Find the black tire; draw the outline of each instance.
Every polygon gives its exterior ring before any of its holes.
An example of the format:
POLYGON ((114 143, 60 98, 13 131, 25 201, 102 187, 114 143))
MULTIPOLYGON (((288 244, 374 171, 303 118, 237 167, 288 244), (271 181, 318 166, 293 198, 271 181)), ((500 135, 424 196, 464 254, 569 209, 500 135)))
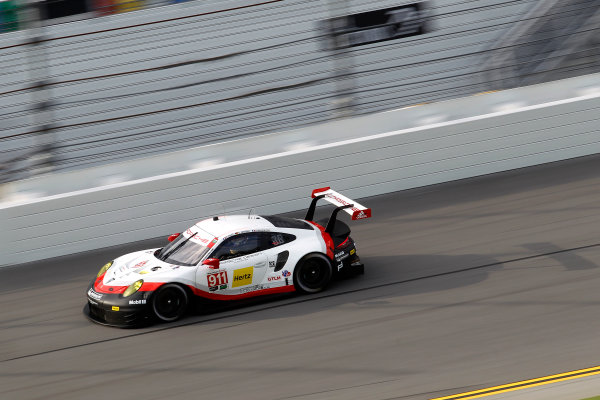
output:
POLYGON ((325 289, 331 280, 333 274, 333 270, 329 259, 323 255, 318 253, 309 255, 300 260, 294 270, 294 284, 297 290, 304 293, 316 293, 325 289))
POLYGON ((175 284, 165 284, 158 289, 153 295, 152 300, 152 310, 155 316, 160 320, 166 322, 171 322, 180 319, 186 312, 188 305, 188 296, 184 288, 175 284))

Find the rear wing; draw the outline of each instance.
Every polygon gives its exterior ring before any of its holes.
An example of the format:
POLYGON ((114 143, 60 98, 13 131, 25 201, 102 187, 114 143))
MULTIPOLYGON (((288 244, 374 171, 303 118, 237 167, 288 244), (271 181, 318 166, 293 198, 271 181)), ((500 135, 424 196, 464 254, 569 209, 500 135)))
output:
POLYGON ((313 198, 306 215, 305 220, 312 221, 318 200, 323 199, 336 206, 327 224, 325 231, 329 233, 333 232, 333 230, 339 211, 343 210, 349 214, 353 220, 363 219, 371 217, 371 209, 365 207, 351 199, 348 198, 333 190, 329 187, 326 187, 313 190, 311 197, 313 198))

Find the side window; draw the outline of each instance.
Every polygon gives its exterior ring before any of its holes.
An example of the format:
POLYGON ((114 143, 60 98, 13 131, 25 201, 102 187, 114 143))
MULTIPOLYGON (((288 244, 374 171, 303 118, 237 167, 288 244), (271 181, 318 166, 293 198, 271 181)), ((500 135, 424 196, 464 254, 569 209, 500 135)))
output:
POLYGON ((234 236, 227 239, 211 254, 211 258, 217 258, 220 260, 224 260, 250 254, 263 250, 265 248, 262 244, 263 240, 262 233, 253 232, 251 233, 245 233, 234 236))
POLYGON ((291 234, 275 232, 270 232, 272 233, 268 233, 268 238, 267 247, 270 248, 276 247, 290 242, 296 239, 296 237, 295 236, 291 234))

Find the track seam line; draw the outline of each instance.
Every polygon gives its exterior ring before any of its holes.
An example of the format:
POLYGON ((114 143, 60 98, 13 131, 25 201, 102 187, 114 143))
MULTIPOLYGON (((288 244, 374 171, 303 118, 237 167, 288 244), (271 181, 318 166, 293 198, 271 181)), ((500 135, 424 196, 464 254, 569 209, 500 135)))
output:
POLYGON ((292 305, 329 298, 391 286, 401 284, 407 283, 459 273, 527 260, 569 252, 573 252, 596 247, 600 247, 600 243, 587 245, 528 256, 521 257, 513 259, 501 261, 430 275, 403 280, 390 282, 377 285, 334 293, 322 295, 318 297, 307 297, 281 304, 276 304, 254 310, 235 312, 231 314, 218 316, 206 319, 173 325, 118 337, 100 340, 31 354, 0 360, 0 362, 9 362, 41 355, 44 355, 60 351, 73 349, 112 341, 130 338, 163 331, 208 322, 269 310, 286 306, 292 305))

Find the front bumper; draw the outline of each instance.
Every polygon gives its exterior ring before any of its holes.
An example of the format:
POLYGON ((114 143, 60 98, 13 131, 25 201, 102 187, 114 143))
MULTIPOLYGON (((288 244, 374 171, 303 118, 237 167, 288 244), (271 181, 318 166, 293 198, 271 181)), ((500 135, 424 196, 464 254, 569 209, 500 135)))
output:
POLYGON ((135 328, 148 325, 153 321, 149 312, 137 310, 132 312, 116 312, 111 310, 109 311, 99 307, 92 305, 88 302, 84 307, 83 311, 84 315, 91 321, 106 326, 125 328, 135 328))
POLYGON ((124 299, 121 294, 114 294, 98 293, 93 290, 93 283, 88 287, 87 296, 87 303, 83 310, 85 316, 90 320, 101 325, 126 328, 143 326, 153 322, 149 299, 151 292, 139 292, 124 299))

